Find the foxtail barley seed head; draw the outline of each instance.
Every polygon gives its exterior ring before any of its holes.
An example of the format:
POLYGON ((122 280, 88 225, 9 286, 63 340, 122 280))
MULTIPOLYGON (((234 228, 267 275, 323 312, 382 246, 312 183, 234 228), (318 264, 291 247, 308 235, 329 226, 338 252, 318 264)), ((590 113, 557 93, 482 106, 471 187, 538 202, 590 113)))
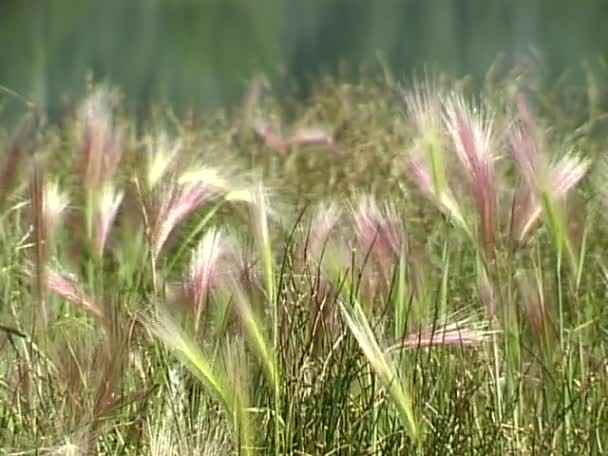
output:
POLYGON ((92 190, 99 189, 101 185, 108 182, 114 177, 121 156, 122 138, 122 133, 114 121, 113 114, 117 101, 117 94, 106 88, 98 88, 90 94, 81 107, 79 116, 81 135, 81 145, 80 154, 82 183, 85 189, 92 190))

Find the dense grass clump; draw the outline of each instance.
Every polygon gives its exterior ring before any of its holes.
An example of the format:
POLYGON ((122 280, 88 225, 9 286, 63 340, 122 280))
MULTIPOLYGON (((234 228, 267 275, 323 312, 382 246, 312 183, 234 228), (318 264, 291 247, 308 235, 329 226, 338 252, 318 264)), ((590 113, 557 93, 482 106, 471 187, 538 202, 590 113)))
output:
POLYGON ((254 84, 241 111, 181 121, 169 112, 157 112, 144 128, 135 129, 114 91, 99 86, 57 127, 30 126, 28 130, 4 135, 0 221, 0 372, 0 447, 8 454, 356 454, 604 454, 608 441, 607 289, 606 228, 608 162, 602 156, 601 111, 579 123, 547 110, 539 93, 496 81, 476 95, 460 84, 443 81, 419 83, 405 89, 386 83, 347 84, 327 80, 306 105, 284 106, 265 96, 262 85, 254 84))

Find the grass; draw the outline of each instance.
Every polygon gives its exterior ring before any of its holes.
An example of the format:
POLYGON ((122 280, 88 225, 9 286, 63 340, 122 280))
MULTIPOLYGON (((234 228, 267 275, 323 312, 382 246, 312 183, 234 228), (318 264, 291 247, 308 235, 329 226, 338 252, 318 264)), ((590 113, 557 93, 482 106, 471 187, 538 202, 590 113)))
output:
POLYGON ((608 451, 608 413, 606 220, 608 163, 603 157, 602 114, 596 102, 585 119, 550 94, 511 75, 474 93, 459 81, 437 80, 402 89, 392 83, 368 81, 355 85, 325 80, 309 102, 280 105, 254 84, 242 110, 182 121, 168 111, 158 111, 144 128, 136 129, 113 90, 94 86, 89 96, 59 126, 33 126, 35 135, 5 132, 0 217, 0 372, 0 447, 3 454, 357 454, 603 454, 608 451))

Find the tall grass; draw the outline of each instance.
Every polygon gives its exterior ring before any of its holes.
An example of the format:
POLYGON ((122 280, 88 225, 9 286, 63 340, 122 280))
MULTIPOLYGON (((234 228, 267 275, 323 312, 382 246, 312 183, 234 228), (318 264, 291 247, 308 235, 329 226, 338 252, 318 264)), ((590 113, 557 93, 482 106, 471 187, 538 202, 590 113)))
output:
MULTIPOLYGON (((260 95, 246 100, 243 112, 176 125, 171 112, 137 134, 115 91, 99 86, 60 126, 39 128, 37 141, 29 144, 22 134, 6 137, 1 200, 0 225, 0 370, 0 446, 6 454, 437 454, 603 454, 608 443, 605 294, 608 281, 603 213, 607 200, 602 140, 551 127, 562 114, 558 103, 549 110, 534 102, 542 95, 513 97, 509 81, 492 86, 476 96, 450 82, 418 83, 404 91, 370 81, 356 85, 332 81, 320 85, 310 104, 285 108, 260 95), (34 160, 18 151, 36 149, 34 160)), ((601 119, 582 119, 596 128, 601 119)))

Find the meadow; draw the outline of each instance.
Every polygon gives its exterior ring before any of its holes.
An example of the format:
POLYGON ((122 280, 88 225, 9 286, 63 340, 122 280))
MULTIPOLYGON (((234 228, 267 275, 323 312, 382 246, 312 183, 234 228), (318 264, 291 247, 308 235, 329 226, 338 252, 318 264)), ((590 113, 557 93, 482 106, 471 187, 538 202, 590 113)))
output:
POLYGON ((331 79, 321 81, 308 101, 277 100, 264 80, 254 81, 239 109, 177 115, 168 106, 157 106, 144 120, 132 118, 119 91, 99 84, 58 123, 48 125, 33 105, 18 129, 1 132, 0 193, 0 453, 5 454, 209 455, 590 454, 608 453, 608 265, 606 124, 600 83, 582 88, 540 87, 527 75, 515 71, 504 77, 490 77, 479 88, 438 75, 400 86, 390 78, 353 82, 331 79))

